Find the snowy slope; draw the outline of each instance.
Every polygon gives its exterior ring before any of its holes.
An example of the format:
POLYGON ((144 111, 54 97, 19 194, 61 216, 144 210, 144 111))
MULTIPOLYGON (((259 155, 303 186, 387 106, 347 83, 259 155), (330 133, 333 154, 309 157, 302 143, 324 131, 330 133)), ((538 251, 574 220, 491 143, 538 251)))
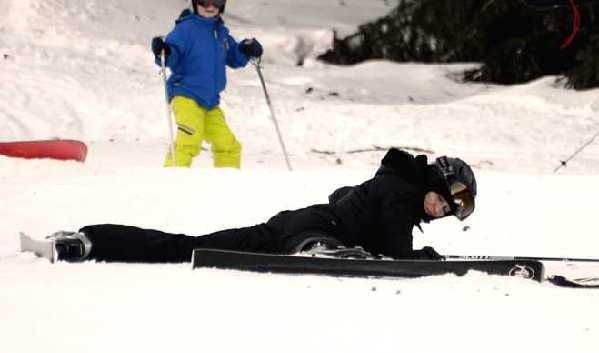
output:
MULTIPOLYGON (((372 175, 384 152, 374 147, 402 146, 431 155, 458 155, 475 165, 480 191, 476 215, 463 224, 448 218, 424 226, 425 234, 415 233, 416 246, 431 244, 442 253, 471 254, 599 257, 595 220, 599 190, 599 141, 592 139, 599 130, 599 91, 565 91, 549 77, 524 85, 507 87, 458 83, 452 77, 473 64, 445 65, 398 64, 374 61, 351 67, 333 67, 313 60, 330 45, 333 30, 348 34, 361 23, 387 13, 394 1, 327 0, 229 1, 226 20, 236 37, 254 36, 265 44, 264 72, 295 171, 287 172, 254 67, 231 72, 222 107, 244 148, 242 171, 214 170, 207 150, 188 171, 160 168, 168 142, 162 84, 147 44, 154 35, 167 33, 186 0, 47 0, 0 0, 0 141, 61 137, 82 139, 91 146, 86 164, 0 158, 0 313, 0 352, 162 352, 166 351, 357 352, 414 352, 597 351, 599 291, 567 290, 521 280, 489 277, 474 273, 462 278, 451 276, 407 280, 357 279, 264 275, 212 270, 190 271, 190 265, 50 264, 18 251, 19 230, 40 238, 58 229, 73 229, 93 223, 121 223, 195 235, 262 222, 278 211, 326 201, 327 194, 338 186, 358 183, 372 175), (553 170, 585 144, 589 144, 564 168, 553 170)), ((550 271, 599 274, 599 268, 550 265, 550 271)))

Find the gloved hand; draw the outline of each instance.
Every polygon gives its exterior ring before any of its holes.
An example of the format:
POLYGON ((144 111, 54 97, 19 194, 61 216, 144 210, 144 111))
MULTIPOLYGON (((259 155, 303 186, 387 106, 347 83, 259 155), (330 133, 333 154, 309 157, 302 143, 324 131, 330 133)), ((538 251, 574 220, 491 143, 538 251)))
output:
POLYGON ((416 256, 416 258, 426 260, 442 260, 445 258, 437 252, 433 247, 429 246, 425 246, 420 250, 415 250, 414 252, 416 256))
POLYGON ((166 56, 170 55, 171 51, 169 46, 164 41, 162 37, 158 36, 152 39, 151 45, 152 51, 156 56, 160 56, 163 50, 164 50, 166 56))
POLYGON ((250 39, 245 39, 239 43, 239 50, 249 58, 258 58, 262 56, 263 54, 263 48, 261 44, 254 38, 250 39))

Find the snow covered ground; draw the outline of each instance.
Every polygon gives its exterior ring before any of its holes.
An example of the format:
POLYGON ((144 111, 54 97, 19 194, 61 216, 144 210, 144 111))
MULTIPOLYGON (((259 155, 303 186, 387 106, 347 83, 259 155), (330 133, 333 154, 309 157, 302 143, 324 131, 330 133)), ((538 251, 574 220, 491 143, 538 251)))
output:
MULTIPOLYGON (((255 224, 282 210, 325 201, 328 193, 338 186, 358 183, 372 175, 384 152, 375 147, 399 146, 431 155, 458 155, 476 167, 480 192, 476 214, 462 224, 451 218, 436 221, 415 234, 416 246, 430 245, 447 254, 599 257, 596 218, 599 195, 599 139, 592 139, 599 131, 599 90, 576 92, 561 88, 552 76, 516 87, 456 83, 452 76, 475 64, 445 65, 398 64, 374 61, 351 67, 327 66, 313 59, 330 45, 333 29, 347 35, 360 24, 390 11, 394 0, 323 0, 231 1, 227 6, 227 23, 239 39, 252 35, 265 44, 264 73, 295 171, 287 172, 254 67, 229 72, 229 85, 222 105, 244 149, 242 171, 214 170, 207 150, 188 171, 161 168, 168 141, 161 80, 148 48, 151 37, 169 31, 185 0, 0 0, 0 141, 74 137, 88 143, 90 150, 86 163, 0 158, 0 351, 4 353, 39 352, 163 352, 167 351, 328 352, 470 352, 541 351, 596 352, 599 332, 599 291, 563 289, 519 279, 498 278, 472 273, 464 277, 446 276, 408 280, 327 278, 311 276, 264 275, 214 270, 191 271, 189 265, 51 264, 18 251, 19 230, 40 238, 54 231, 98 223, 119 223, 199 235, 221 229, 255 224), (554 170, 586 143, 590 143, 562 169, 554 170)), ((599 274, 599 268, 549 264, 549 271, 599 274)))

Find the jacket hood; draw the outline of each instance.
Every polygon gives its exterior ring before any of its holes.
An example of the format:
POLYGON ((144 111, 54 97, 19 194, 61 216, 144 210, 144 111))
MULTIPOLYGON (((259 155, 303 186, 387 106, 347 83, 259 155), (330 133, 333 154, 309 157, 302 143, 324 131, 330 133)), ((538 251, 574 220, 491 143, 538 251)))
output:
POLYGON ((396 174, 411 184, 421 189, 425 186, 427 163, 427 157, 424 155, 418 155, 414 157, 413 155, 405 151, 394 148, 391 148, 386 154, 382 160, 380 166, 375 175, 392 174, 396 174))
MULTIPOLYGON (((428 165, 428 159, 426 155, 418 155, 414 156, 408 152, 394 148, 391 148, 384 157, 379 168, 375 175, 392 174, 397 175, 417 188, 420 192, 424 203, 424 196, 428 191, 433 191, 443 196, 448 200, 452 199, 447 197, 451 194, 443 177, 438 168, 433 164, 428 165)), ((421 215, 423 221, 428 222, 434 218, 426 214, 423 209, 421 215)))

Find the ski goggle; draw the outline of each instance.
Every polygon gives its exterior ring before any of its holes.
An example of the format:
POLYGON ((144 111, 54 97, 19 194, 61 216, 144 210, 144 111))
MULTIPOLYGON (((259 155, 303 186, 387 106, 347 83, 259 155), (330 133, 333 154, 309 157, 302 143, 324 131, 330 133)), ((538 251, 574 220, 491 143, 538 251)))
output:
POLYGON ((453 200, 453 205, 451 205, 452 210, 453 214, 461 221, 462 221, 472 214, 475 206, 474 197, 470 191, 465 185, 460 182, 455 182, 450 185, 450 190, 453 200))
POLYGON ((211 6, 211 5, 215 7, 221 7, 225 5, 226 4, 226 0, 198 0, 197 4, 205 8, 211 6))

